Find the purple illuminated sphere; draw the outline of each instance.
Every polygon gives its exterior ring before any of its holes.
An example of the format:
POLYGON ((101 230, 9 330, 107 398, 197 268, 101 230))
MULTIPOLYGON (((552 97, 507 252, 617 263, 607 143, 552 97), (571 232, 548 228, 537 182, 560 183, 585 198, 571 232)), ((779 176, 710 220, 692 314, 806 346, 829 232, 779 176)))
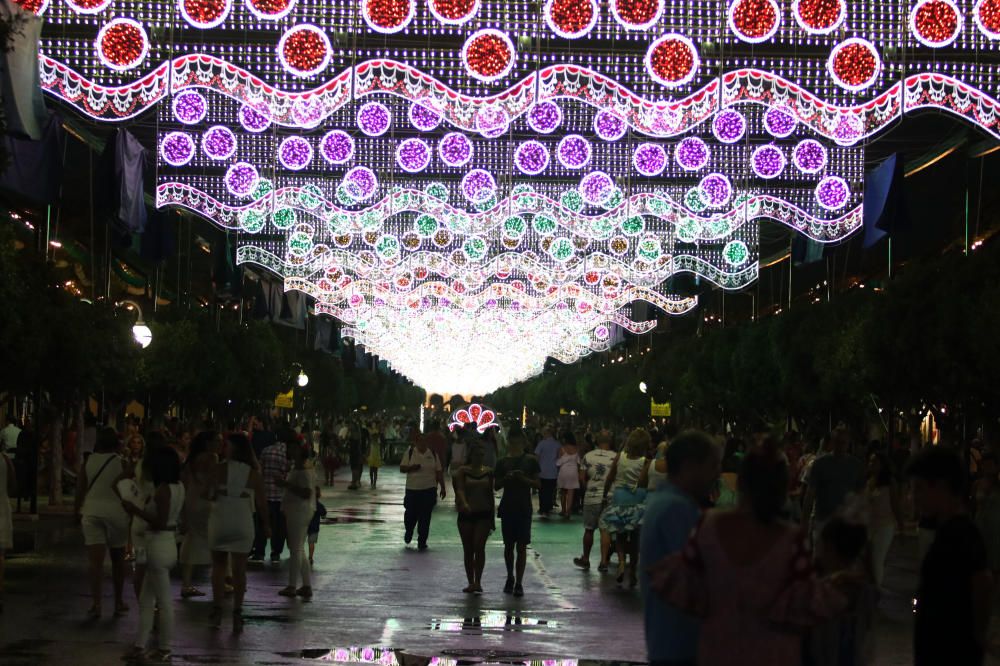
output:
POLYGON ((228 169, 225 176, 225 185, 230 193, 239 198, 244 198, 250 195, 258 182, 259 177, 257 169, 251 164, 243 162, 237 162, 228 169))
POLYGON ((278 156, 279 160, 287 169, 295 171, 304 169, 311 161, 313 157, 313 150, 311 145, 305 138, 296 136, 291 136, 286 138, 279 144, 278 151, 278 156))
POLYGON ((345 174, 343 184, 354 199, 358 201, 363 201, 374 195, 378 188, 378 179, 372 170, 363 166, 358 166, 353 168, 345 174))
POLYGON ((633 164, 636 170, 641 174, 647 176, 655 176, 661 174, 665 169, 667 162, 667 155, 665 149, 658 144, 650 143, 644 143, 636 148, 633 158, 633 164))
POLYGON ((301 127, 315 127, 323 120, 323 106, 320 100, 315 97, 310 99, 303 99, 295 102, 292 108, 292 117, 301 127))
POLYGON ((184 124, 191 125, 199 123, 204 119, 207 112, 207 101, 201 94, 195 91, 184 91, 175 96, 173 103, 173 112, 178 121, 184 124))
POLYGON ((718 173, 712 173, 702 179, 699 185, 703 201, 710 207, 720 207, 725 205, 730 201, 732 194, 732 186, 730 181, 725 175, 718 173))
POLYGON ((202 138, 202 149, 209 158, 213 160, 224 160, 229 158, 235 153, 237 148, 236 139, 232 131, 224 126, 215 126, 208 129, 204 134, 202 138))
POLYGON ((568 169, 581 169, 589 163, 591 158, 591 147, 589 141, 583 137, 578 135, 567 135, 559 143, 557 149, 557 156, 561 164, 568 169))
POLYGON ((389 109, 384 105, 378 102, 370 102, 363 105, 359 110, 357 114, 357 124, 359 129, 367 135, 372 136, 380 136, 388 131, 392 118, 389 109))
POLYGON ((595 171, 588 174, 581 179, 579 189, 581 195, 586 202, 592 205, 601 205, 611 197, 615 190, 615 181, 607 174, 600 171, 595 171))
POLYGON ((545 170, 549 162, 549 154, 547 148, 540 142, 534 140, 530 140, 520 144, 515 153, 515 163, 518 169, 523 173, 529 175, 536 175, 545 170))
POLYGON ((401 142, 398 147, 396 153, 396 159, 398 164, 403 170, 413 173, 423 171, 428 165, 431 158, 431 151, 426 142, 417 138, 410 138, 401 142))
POLYGON ((249 106, 244 105, 239 112, 239 121, 242 127, 247 131, 253 133, 260 133, 270 128, 271 122, 268 117, 249 106))
POLYGON ((855 116, 842 115, 833 133, 835 141, 840 144, 848 145, 852 144, 862 137, 862 121, 855 116))
POLYGON ((744 136, 747 124, 744 116, 737 111, 730 109, 721 112, 716 115, 713 121, 712 129, 715 136, 720 142, 729 144, 737 142, 744 136))
POLYGON ((320 145, 320 151, 324 159, 331 164, 342 164, 347 162, 352 158, 354 150, 354 141, 352 137, 345 132, 340 130, 333 130, 325 135, 322 139, 320 145))
POLYGON ((194 155, 195 145, 191 136, 183 132, 170 132, 162 139, 160 147, 160 155, 164 161, 173 166, 182 166, 190 162, 194 155))
POLYGON ((784 169, 786 164, 786 159, 783 152, 777 147, 773 145, 764 145, 756 149, 751 156, 751 165, 754 171, 760 178, 771 179, 780 175, 784 169))
POLYGON ((485 201, 494 195, 496 191, 496 184, 494 178, 488 171, 481 169, 474 169, 465 175, 461 182, 461 186, 464 196, 474 203, 479 203, 485 201))
POLYGON ((802 141, 794 147, 792 156, 793 161, 797 168, 805 173, 816 173, 822 170, 826 166, 827 160, 827 152, 825 147, 817 141, 810 139, 802 141))
POLYGON ((440 158, 447 166, 454 167, 463 166, 471 160, 473 155, 473 146, 471 141, 465 135, 458 133, 451 133, 444 136, 439 143, 438 150, 440 158))
POLYGON ((845 180, 839 177, 831 176, 822 179, 818 185, 815 192, 816 199, 820 206, 829 210, 837 210, 843 207, 848 201, 850 194, 850 190, 848 185, 845 180))
POLYGON ((482 107, 477 113, 475 118, 476 130, 485 137, 490 138, 498 137, 506 132, 509 126, 510 118, 509 114, 501 107, 493 105, 488 105, 482 107))
POLYGON ((606 141, 615 141, 624 136, 628 128, 627 123, 617 115, 607 110, 603 110, 595 114, 593 125, 596 135, 606 141))
POLYGON ((689 171, 696 171, 701 169, 708 163, 710 155, 709 149, 705 142, 699 138, 695 137, 689 137, 682 140, 677 146, 675 153, 675 157, 677 162, 682 169, 689 171))
POLYGON ((798 121, 790 111, 776 108, 772 108, 765 113, 764 120, 765 127, 770 134, 777 138, 784 138, 790 136, 795 130, 798 121))
POLYGON ((421 131, 430 131, 438 127, 442 119, 442 115, 420 104, 413 103, 410 107, 408 115, 411 125, 421 131))
POLYGON ((559 127, 562 121, 562 112, 560 107, 556 103, 549 101, 536 104, 528 111, 527 118, 527 122, 530 128, 538 133, 549 134, 559 127))

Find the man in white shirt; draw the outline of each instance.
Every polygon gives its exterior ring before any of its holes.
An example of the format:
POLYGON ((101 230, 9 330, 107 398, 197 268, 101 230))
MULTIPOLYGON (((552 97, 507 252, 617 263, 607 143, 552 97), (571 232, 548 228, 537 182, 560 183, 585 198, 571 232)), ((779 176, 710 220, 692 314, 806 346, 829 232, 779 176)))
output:
POLYGON ((9 456, 13 456, 15 452, 18 437, 22 429, 18 427, 16 418, 12 413, 6 417, 6 426, 0 432, 0 451, 6 451, 9 456))
MULTIPOLYGON (((583 500, 583 517, 584 531, 582 556, 574 559, 574 564, 583 569, 590 569, 589 557, 594 541, 594 533, 599 527, 599 519, 605 507, 605 487, 608 475, 613 466, 618 454, 611 450, 612 438, 611 432, 605 429, 598 434, 596 440, 597 448, 589 452, 583 457, 580 469, 581 482, 586 488, 583 500)), ((602 572, 607 571, 611 544, 610 534, 605 530, 601 530, 601 539, 600 543, 601 559, 597 569, 602 572)))
POLYGON ((433 450, 429 448, 425 437, 421 437, 415 446, 409 448, 400 463, 400 471, 407 475, 404 503, 404 524, 405 528, 404 541, 407 545, 412 541, 413 533, 416 527, 418 538, 418 550, 422 551, 426 550, 432 513, 437 501, 436 486, 440 488, 439 496, 443 500, 446 496, 446 490, 441 462, 433 450))

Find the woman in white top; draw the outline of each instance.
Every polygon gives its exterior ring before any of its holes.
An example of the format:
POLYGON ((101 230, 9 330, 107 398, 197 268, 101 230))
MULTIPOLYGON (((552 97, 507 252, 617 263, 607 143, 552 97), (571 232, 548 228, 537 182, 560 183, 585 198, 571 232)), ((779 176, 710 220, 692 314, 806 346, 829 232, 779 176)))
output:
POLYGON ((181 476, 186 492, 185 505, 182 517, 183 539, 180 552, 180 560, 182 564, 182 598, 206 596, 193 585, 193 570, 195 566, 211 565, 211 556, 208 541, 208 523, 210 507, 207 497, 211 472, 217 466, 223 441, 221 434, 213 431, 204 431, 197 434, 192 442, 190 452, 185 462, 181 476))
MULTIPOLYGON (((122 489, 121 481, 130 478, 130 470, 125 470, 117 485, 122 500, 141 507, 152 497, 156 489, 152 481, 151 470, 152 452, 168 446, 165 436, 161 432, 151 431, 146 439, 143 455, 135 468, 133 482, 129 488, 128 497, 122 489)), ((137 600, 139 599, 146 567, 145 535, 149 524, 139 516, 131 516, 130 535, 135 557, 134 563, 133 586, 137 600)))
POLYGON ((213 610, 211 616, 211 625, 217 627, 221 625, 222 602, 225 597, 225 581, 228 566, 231 562, 233 582, 233 631, 239 633, 243 628, 242 607, 246 589, 246 568, 248 556, 254 540, 254 508, 259 516, 264 537, 269 539, 271 532, 268 510, 262 475, 258 470, 252 447, 246 435, 238 433, 229 436, 229 458, 215 466, 208 489, 209 498, 212 503, 208 524, 208 540, 212 555, 213 610))
POLYGON ((0 613, 3 613, 3 594, 5 559, 5 551, 13 547, 11 504, 9 498, 17 496, 17 478, 13 464, 9 457, 0 449, 0 613))
POLYGON ((99 433, 94 453, 89 456, 78 477, 76 500, 76 512, 80 519, 84 538, 88 553, 92 605, 87 614, 93 619, 101 615, 101 588, 105 550, 110 552, 115 600, 115 616, 124 615, 128 609, 123 598, 125 571, 124 554, 128 537, 129 521, 121 502, 116 484, 125 470, 123 460, 118 454, 120 442, 114 428, 105 427, 99 433))
POLYGON ((315 512, 319 489, 314 470, 307 462, 309 448, 305 443, 301 442, 286 446, 292 467, 284 481, 279 480, 278 485, 286 489, 281 503, 286 522, 286 535, 290 553, 289 568, 289 585, 278 592, 283 596, 292 597, 298 595, 308 600, 312 597, 310 569, 306 547, 307 528, 315 512), (295 588, 301 575, 302 587, 295 588))
POLYGON ((155 491, 141 507, 123 499, 122 505, 125 511, 146 524, 144 533, 146 561, 146 570, 140 596, 140 621, 136 642, 126 658, 141 658, 149 662, 169 662, 174 623, 173 603, 170 590, 169 571, 177 562, 177 553, 175 532, 184 502, 185 490, 180 481, 180 460, 171 448, 162 447, 147 454, 147 470, 155 491), (154 613, 158 608, 159 614, 157 649, 146 650, 153 629, 154 613))
POLYGON ((615 539, 618 562, 617 582, 623 583, 627 570, 629 574, 629 585, 634 588, 637 584, 638 551, 641 525, 644 512, 650 462, 645 456, 650 447, 651 437, 645 429, 636 429, 629 435, 624 452, 619 454, 610 471, 605 484, 605 496, 611 494, 610 503, 601 516, 598 525, 615 539), (626 555, 630 566, 626 567, 626 555))

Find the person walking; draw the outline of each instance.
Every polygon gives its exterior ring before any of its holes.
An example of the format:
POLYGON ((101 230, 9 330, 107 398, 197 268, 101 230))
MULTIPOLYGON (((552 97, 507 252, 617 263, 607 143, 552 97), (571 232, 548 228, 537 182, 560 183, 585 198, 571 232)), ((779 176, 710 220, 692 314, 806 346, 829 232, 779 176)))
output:
POLYGON ((458 528, 463 546, 464 562, 468 585, 462 592, 479 594, 483 592, 481 582, 485 564, 485 546, 495 522, 494 489, 494 470, 485 464, 487 452, 483 441, 471 444, 468 454, 468 462, 457 470, 453 478, 453 483, 458 513, 458 528))
POLYGON ((146 564, 139 601, 140 617, 138 634, 134 646, 126 658, 140 658, 147 662, 166 663, 170 660, 174 623, 174 610, 170 590, 169 571, 177 563, 176 528, 184 505, 185 489, 180 482, 181 465, 176 453, 171 448, 162 447, 146 454, 149 481, 155 489, 151 496, 144 498, 143 507, 124 500, 121 505, 127 513, 146 525, 143 535, 146 564), (158 611, 157 649, 146 652, 154 626, 154 614, 158 611))
POLYGON ((249 439, 244 434, 232 434, 229 438, 228 459, 217 464, 211 476, 208 497, 212 504, 208 525, 208 537, 212 558, 213 607, 211 617, 212 627, 220 627, 227 569, 231 563, 233 583, 233 631, 238 634, 243 628, 242 606, 246 590, 246 564, 254 539, 254 509, 261 521, 261 533, 266 540, 271 534, 269 505, 262 475, 256 468, 256 463, 249 439))
POLYGON ((643 429, 635 429, 629 435, 623 452, 619 454, 605 482, 604 495, 610 495, 610 503, 602 514, 599 523, 601 529, 606 530, 614 541, 618 557, 617 582, 623 584, 628 573, 630 588, 638 584, 638 557, 640 534, 647 492, 648 472, 651 461, 646 457, 651 441, 649 433, 643 429))
POLYGON ((278 593, 283 596, 290 597, 299 596, 307 600, 312 598, 310 562, 306 547, 308 527, 316 511, 316 505, 320 490, 313 467, 309 463, 308 457, 309 449, 302 442, 288 446, 292 468, 285 480, 277 482, 285 489, 282 506, 285 519, 290 556, 289 565, 289 584, 278 593), (302 585, 296 588, 301 578, 302 585))
POLYGON ((415 528, 418 536, 418 550, 426 551, 432 514, 437 501, 435 486, 440 488, 439 496, 442 500, 446 498, 446 491, 441 460, 429 447, 427 437, 421 437, 414 446, 410 447, 404 455, 400 465, 400 472, 406 474, 406 485, 404 501, 404 541, 407 545, 411 543, 415 528))
MULTIPOLYGON (((154 431, 148 434, 143 455, 133 472, 127 469, 123 473, 123 478, 116 483, 122 500, 129 501, 135 506, 144 507, 157 490, 152 480, 153 455, 157 450, 170 446, 162 432, 154 431), (124 486, 120 482, 134 475, 134 481, 124 486), (128 488, 128 497, 121 489, 128 488)), ((145 534, 148 527, 148 523, 139 516, 131 515, 130 536, 135 549, 133 580, 133 586, 137 601, 140 597, 146 568, 145 534)))
MULTIPOLYGON (((584 527, 582 556, 573 560, 575 565, 585 570, 590 569, 590 555, 594 541, 594 532, 598 530, 600 517, 605 507, 605 483, 618 454, 611 450, 612 438, 611 432, 605 429, 599 432, 596 438, 597 448, 584 455, 580 471, 581 482, 584 487, 582 518, 584 527)), ((606 530, 600 529, 600 560, 597 571, 604 572, 608 571, 611 543, 610 535, 606 530)))
POLYGON ((558 468, 557 463, 562 445, 553 436, 553 429, 547 426, 542 430, 543 438, 539 441, 534 450, 540 467, 540 481, 541 485, 538 492, 539 498, 539 515, 548 519, 554 506, 558 475, 558 468))
MULTIPOLYGON (((287 451, 288 444, 295 442, 297 436, 294 431, 286 426, 279 431, 275 443, 264 449, 260 463, 268 511, 270 529, 270 561, 274 566, 279 563, 284 548, 286 535, 284 517, 280 506, 285 492, 279 482, 284 480, 289 470, 287 451)), ((263 558, 265 538, 259 535, 260 543, 255 544, 254 550, 263 558)))
POLYGON ((504 556, 507 574, 503 593, 520 597, 524 596, 523 579, 526 566, 527 547, 531 542, 532 515, 533 511, 531 492, 541 487, 539 462, 535 456, 525 452, 527 443, 524 431, 515 428, 508 436, 508 456, 498 461, 495 473, 495 488, 503 491, 498 512, 504 544, 504 556))
POLYGON ((369 467, 370 487, 376 490, 379 470, 383 464, 382 447, 382 436, 374 426, 371 430, 367 463, 369 467))
MULTIPOLYGON (((707 434, 697 431, 688 431, 675 438, 665 453, 667 480, 655 491, 648 494, 640 543, 640 563, 648 565, 680 552, 700 519, 701 509, 715 486, 719 473, 720 452, 713 441, 707 434)), ((698 621, 660 599, 651 589, 649 576, 644 567, 641 577, 641 589, 644 601, 645 631, 648 661, 653 666, 694 666, 697 654, 698 636, 698 621)))
POLYGON ((556 463, 557 467, 557 484, 560 496, 561 517, 565 520, 569 520, 574 507, 575 497, 580 485, 579 476, 579 457, 576 438, 572 432, 567 430, 562 434, 562 446, 556 463))
POLYGON ((868 531, 871 549, 871 570, 873 581, 877 589, 881 589, 883 584, 887 556, 897 530, 902 531, 902 517, 897 486, 888 456, 881 453, 873 453, 869 456, 868 467, 868 477, 865 486, 865 496, 868 512, 868 531))
POLYGON ((863 491, 866 479, 865 468, 863 462, 850 454, 850 436, 846 429, 839 428, 834 431, 829 439, 828 453, 817 458, 811 466, 807 480, 807 488, 803 508, 803 516, 811 522, 811 532, 813 543, 817 543, 824 523, 832 517, 844 504, 852 493, 859 493, 863 491))
POLYGON ((5 553, 13 547, 13 530, 10 498, 18 496, 16 471, 13 463, 4 450, 6 446, 5 442, 0 441, 0 614, 3 613, 4 582, 5 566, 5 553))
POLYGON ((110 554, 115 604, 114 616, 122 616, 129 610, 123 599, 125 572, 125 547, 128 539, 129 521, 119 497, 116 485, 125 470, 124 462, 119 454, 120 442, 117 433, 111 428, 103 428, 99 435, 95 450, 81 469, 78 479, 76 498, 76 514, 79 516, 89 560, 89 577, 92 601, 88 616, 93 619, 101 617, 102 581, 105 553, 110 554))
POLYGON ((357 419, 352 419, 349 425, 348 436, 348 443, 349 463, 352 475, 352 480, 348 488, 350 490, 356 490, 360 489, 361 477, 363 469, 364 455, 366 451, 369 437, 367 428, 360 424, 357 419))
POLYGON ((193 572, 195 566, 207 566, 211 564, 211 556, 208 544, 208 522, 210 506, 207 498, 211 472, 218 464, 223 442, 221 434, 214 431, 202 431, 193 439, 190 451, 181 473, 181 477, 185 487, 185 502, 182 517, 183 538, 180 551, 180 559, 182 566, 182 580, 181 597, 185 598, 206 596, 204 592, 193 586, 193 572))

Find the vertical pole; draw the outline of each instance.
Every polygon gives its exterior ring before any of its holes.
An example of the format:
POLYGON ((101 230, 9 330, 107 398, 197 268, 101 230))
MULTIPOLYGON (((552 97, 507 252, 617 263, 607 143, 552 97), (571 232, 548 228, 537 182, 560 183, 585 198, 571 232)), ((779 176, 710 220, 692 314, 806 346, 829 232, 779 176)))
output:
POLYGON ((892 239, 890 234, 888 240, 888 276, 891 281, 892 278, 892 239))

